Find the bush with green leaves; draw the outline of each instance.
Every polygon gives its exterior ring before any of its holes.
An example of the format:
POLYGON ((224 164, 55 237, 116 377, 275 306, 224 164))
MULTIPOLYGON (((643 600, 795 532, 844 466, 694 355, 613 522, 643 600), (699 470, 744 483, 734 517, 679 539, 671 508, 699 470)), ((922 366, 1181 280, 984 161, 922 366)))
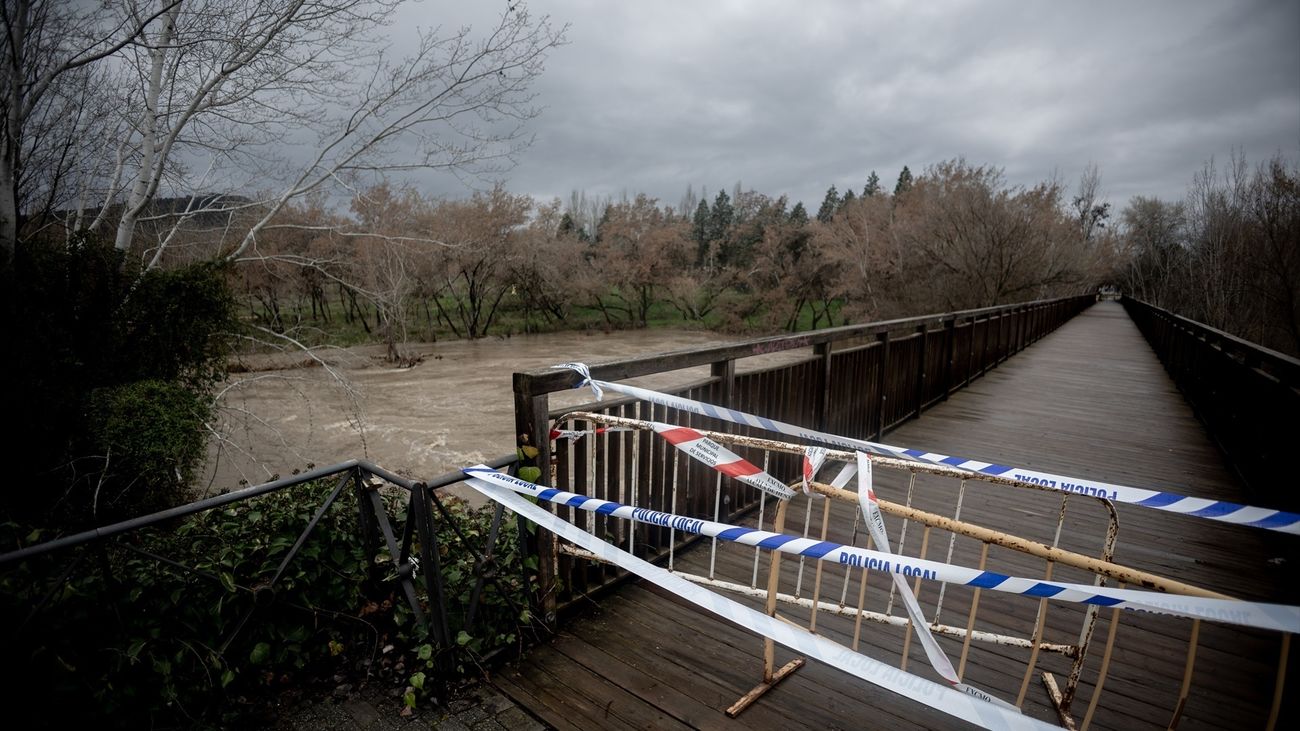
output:
POLYGON ((230 335, 238 328, 227 280, 227 265, 207 262, 172 270, 141 270, 128 264, 109 242, 79 239, 69 242, 25 242, 14 252, 12 289, 3 298, 4 333, 8 346, 0 367, 7 412, 23 421, 6 442, 27 470, 40 476, 39 482, 0 491, 0 517, 52 526, 82 525, 130 516, 184 500, 181 488, 203 454, 205 420, 209 417, 214 386, 223 376, 230 335))
MULTIPOLYGON (((25 727, 49 727, 111 719, 113 725, 156 728, 265 723, 275 701, 332 689, 341 673, 352 683, 371 681, 407 689, 411 705, 436 667, 474 674, 480 657, 517 644, 529 619, 513 521, 506 521, 496 546, 499 584, 487 583, 474 627, 465 626, 465 605, 475 583, 474 560, 451 526, 482 549, 491 513, 449 501, 450 520, 439 518, 438 528, 452 635, 461 638, 459 648, 435 648, 403 599, 385 548, 370 554, 359 537, 356 495, 349 486, 327 513, 273 588, 267 584, 334 484, 332 479, 298 486, 156 527, 7 567, 0 574, 0 642, 6 662, 0 693, 7 720, 25 727)), ((0 538, 6 549, 50 537, 10 523, 0 527, 0 538)), ((402 506, 389 500, 400 532, 402 506)))

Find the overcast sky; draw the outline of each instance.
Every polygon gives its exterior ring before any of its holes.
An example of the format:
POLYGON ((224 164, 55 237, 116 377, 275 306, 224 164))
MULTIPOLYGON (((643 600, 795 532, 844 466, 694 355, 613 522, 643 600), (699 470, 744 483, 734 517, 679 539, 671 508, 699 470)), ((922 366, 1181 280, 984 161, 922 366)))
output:
MULTIPOLYGON (((1135 194, 1181 199, 1192 176, 1211 156, 1221 160, 1240 150, 1253 165, 1277 152, 1300 159, 1300 3, 1294 0, 1117 2, 959 1, 891 2, 763 2, 531 0, 531 11, 571 25, 567 45, 553 52, 537 91, 545 113, 530 126, 537 138, 506 182, 512 191, 547 198, 585 189, 589 196, 644 192, 676 206, 688 183, 714 194, 740 180, 745 188, 798 200, 815 210, 829 184, 860 191, 873 168, 890 189, 904 164, 918 174, 928 165, 955 157, 1003 168, 1010 183, 1029 184, 1056 176, 1073 186, 1087 163, 1097 163, 1108 199, 1120 208, 1135 194)), ((506 0, 427 0, 404 13, 398 27, 483 21, 482 13, 497 12, 506 0)), ((427 192, 455 197, 466 191, 454 178, 420 181, 427 192)))

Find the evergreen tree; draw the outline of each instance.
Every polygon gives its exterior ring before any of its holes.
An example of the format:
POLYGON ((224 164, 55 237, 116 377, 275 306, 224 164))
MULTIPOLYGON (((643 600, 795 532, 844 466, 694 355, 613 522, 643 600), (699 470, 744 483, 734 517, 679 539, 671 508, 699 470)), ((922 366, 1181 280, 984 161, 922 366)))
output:
POLYGON ((863 198, 871 197, 877 194, 881 191, 880 180, 876 172, 872 170, 863 191, 862 196, 863 198))
POLYGON ((559 235, 571 235, 576 233, 577 226, 572 216, 569 212, 565 212, 562 216, 558 226, 558 231, 559 235))
POLYGON ((913 181, 913 176, 909 168, 905 165, 902 169, 899 175, 893 195, 897 196, 911 189, 913 181))
POLYGON ((723 238, 727 233, 733 222, 735 212, 730 196, 723 190, 718 193, 713 204, 707 228, 709 242, 723 238))
POLYGON ((792 224, 799 226, 805 225, 810 221, 806 210, 802 202, 797 202, 788 215, 788 221, 792 224))
POLYGON ((839 195, 836 188, 833 184, 828 190, 819 210, 816 218, 823 223, 829 223, 832 219, 839 206, 839 195))
POLYGON ((692 229, 692 237, 697 246, 697 265, 703 264, 707 255, 709 240, 708 236, 709 230, 710 211, 707 200, 702 197, 699 201, 694 214, 692 229))
POLYGON ((843 209, 855 199, 855 195, 851 188, 845 192, 845 193, 838 206, 837 211, 843 209))

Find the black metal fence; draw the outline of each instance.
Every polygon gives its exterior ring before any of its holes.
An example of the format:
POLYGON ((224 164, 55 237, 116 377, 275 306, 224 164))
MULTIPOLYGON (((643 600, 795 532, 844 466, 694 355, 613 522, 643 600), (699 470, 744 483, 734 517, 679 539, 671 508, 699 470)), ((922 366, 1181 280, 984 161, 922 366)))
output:
MULTIPOLYGON (((69 579, 90 572, 104 572, 111 586, 113 569, 103 548, 108 543, 117 551, 155 562, 166 569, 181 572, 195 582, 207 582, 227 592, 219 601, 233 601, 243 594, 242 615, 221 630, 225 636, 216 647, 224 654, 267 607, 284 598, 284 576, 302 557, 323 517, 337 505, 353 502, 358 530, 354 538, 362 547, 373 578, 395 581, 398 597, 408 606, 413 617, 426 628, 431 642, 438 648, 435 683, 446 680, 457 658, 458 639, 452 636, 447 617, 456 615, 458 628, 474 628, 486 586, 494 584, 500 602, 513 603, 512 594, 532 599, 528 594, 503 587, 494 552, 505 518, 504 509, 497 505, 486 537, 466 535, 436 491, 465 479, 458 471, 424 483, 407 479, 364 461, 353 460, 22 548, 0 556, 0 577, 13 575, 25 564, 42 561, 38 570, 26 572, 31 585, 22 587, 25 617, 0 629, 0 644, 8 661, 21 660, 10 653, 46 609, 69 590, 69 579), (142 548, 136 534, 149 529, 171 530, 179 519, 257 499, 305 483, 333 478, 332 487, 279 559, 277 568, 267 576, 221 576, 142 548), (441 563, 448 550, 473 557, 475 580, 467 601, 447 595, 441 563), (390 503, 405 503, 404 517, 390 510, 390 503), (392 494, 386 499, 380 492, 386 485, 392 494)), ((513 464, 514 455, 493 460, 489 466, 500 468, 513 464)), ((356 613, 357 607, 324 608, 325 613, 356 613)), ((428 689, 434 697, 441 697, 441 686, 431 684, 428 689)), ((520 617, 527 606, 510 607, 512 616, 520 617)), ((528 577, 522 575, 519 586, 528 586, 528 577)))
POLYGON ((1192 407, 1252 491, 1255 504, 1294 510, 1300 506, 1292 457, 1300 431, 1300 360, 1268 349, 1232 335, 1127 296, 1121 302, 1192 407))
MULTIPOLYGON (((595 379, 613 381, 709 365, 710 376, 670 390, 675 394, 845 436, 873 439, 914 417, 1069 320, 1097 300, 1089 295, 827 329, 595 365, 590 368, 595 379), (776 352, 791 356, 778 366, 759 364, 743 373, 740 369, 776 352)), ((552 464, 554 485, 590 496, 699 517, 733 519, 756 506, 755 490, 742 490, 701 465, 673 460, 673 448, 645 432, 592 434, 590 439, 558 440, 553 454, 548 436, 553 418, 564 422, 566 410, 550 409, 549 395, 573 387, 578 377, 570 371, 541 370, 514 374, 517 431, 542 449, 537 464, 552 464)), ((619 570, 560 551, 548 535, 538 536, 543 609, 549 622, 557 610, 621 577, 619 570)), ((678 532, 675 545, 667 528, 639 524, 629 527, 619 520, 574 510, 573 521, 581 527, 611 541, 627 542, 637 554, 654 561, 691 540, 678 532)), ((632 399, 618 399, 582 406, 584 411, 712 429, 736 427, 632 399)), ((793 474, 793 456, 776 456, 765 468, 777 475, 793 474)), ((576 419, 568 427, 584 430, 588 425, 576 419)))

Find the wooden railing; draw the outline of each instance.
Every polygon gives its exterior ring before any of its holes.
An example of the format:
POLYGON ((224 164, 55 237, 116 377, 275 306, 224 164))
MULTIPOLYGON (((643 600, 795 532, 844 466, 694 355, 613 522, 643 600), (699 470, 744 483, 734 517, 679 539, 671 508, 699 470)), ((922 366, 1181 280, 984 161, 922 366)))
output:
POLYGON ((1292 456, 1300 427, 1300 360, 1263 347, 1125 295, 1122 303, 1214 440, 1218 443, 1252 492, 1251 504, 1295 510, 1300 504, 1292 456))
MULTIPOLYGON (((709 376, 666 390, 694 399, 850 437, 877 438, 930 407, 1047 334, 1096 301, 1089 295, 827 329, 591 365, 593 379, 614 381, 709 365, 709 376), (783 352, 793 356, 778 365, 763 365, 759 357, 783 352)), ((550 442, 551 421, 570 429, 587 429, 585 421, 565 419, 566 411, 550 409, 550 394, 571 389, 579 378, 569 370, 540 370, 514 374, 516 430, 541 450, 536 463, 553 467, 541 480, 585 495, 693 516, 731 520, 757 505, 756 492, 720 482, 717 474, 697 464, 677 461, 674 448, 644 432, 593 433, 581 439, 550 442)), ((554 620, 557 609, 621 576, 613 567, 578 560, 557 550, 550 536, 539 531, 539 598, 547 622, 554 620)), ((629 526, 616 519, 560 508, 576 524, 653 561, 682 546, 687 539, 655 526, 629 526)), ((585 411, 706 428, 736 430, 708 419, 631 399, 621 399, 581 405, 585 411)), ((795 460, 789 455, 774 455, 765 468, 779 477, 794 475, 795 460)))

